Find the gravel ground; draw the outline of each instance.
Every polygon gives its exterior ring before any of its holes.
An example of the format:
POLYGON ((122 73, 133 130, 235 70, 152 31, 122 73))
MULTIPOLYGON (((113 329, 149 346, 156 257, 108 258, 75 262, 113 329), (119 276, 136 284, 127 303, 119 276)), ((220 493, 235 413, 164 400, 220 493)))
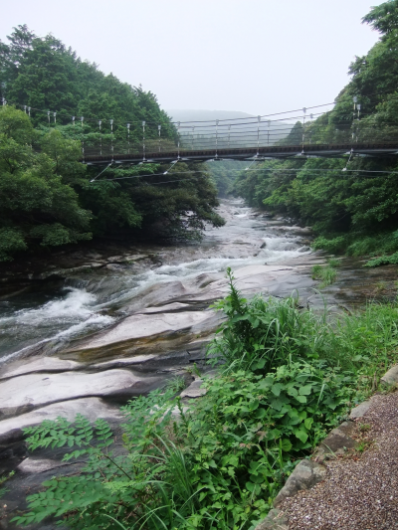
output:
POLYGON ((301 491, 294 497, 287 499, 280 507, 290 519, 289 530, 385 530, 398 529, 398 391, 392 394, 375 396, 371 408, 364 417, 357 421, 361 424, 370 424, 370 429, 364 436, 373 443, 360 456, 348 457, 328 462, 329 474, 327 479, 310 490, 301 491))

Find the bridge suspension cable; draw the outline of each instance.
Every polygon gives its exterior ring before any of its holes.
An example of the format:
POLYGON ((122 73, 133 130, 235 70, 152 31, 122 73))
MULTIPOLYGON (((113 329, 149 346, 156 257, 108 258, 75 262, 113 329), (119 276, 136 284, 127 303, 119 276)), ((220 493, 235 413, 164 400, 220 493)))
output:
MULTIPOLYGON (((149 161, 168 162, 187 159, 199 161, 224 158, 241 159, 293 158, 299 156, 345 156, 345 152, 365 155, 392 156, 398 153, 398 124, 393 121, 371 122, 364 120, 367 116, 358 100, 354 96, 354 113, 350 110, 343 120, 330 121, 321 133, 314 125, 314 120, 325 113, 326 108, 335 104, 330 103, 275 113, 246 117, 209 120, 198 120, 158 123, 142 120, 140 124, 143 130, 140 136, 136 120, 126 121, 112 118, 108 120, 73 116, 70 118, 76 138, 81 141, 81 161, 88 164, 107 165, 114 162, 144 163, 149 161), (90 124, 95 123, 95 135, 90 124), (174 132, 170 130, 170 125, 175 126, 174 132), (297 120, 302 124, 296 127, 297 120)), ((65 116, 63 111, 41 110, 49 125, 60 127, 65 116)), ((28 113, 36 109, 23 105, 24 111, 28 113)), ((343 170, 347 170, 350 160, 343 170)))
MULTIPOLYGON (((127 180, 154 177, 160 177, 169 174, 170 176, 174 175, 195 174, 188 179, 178 179, 159 182, 146 183, 152 186, 169 183, 177 183, 181 181, 197 179, 199 174, 207 174, 211 173, 211 170, 197 170, 195 169, 190 171, 174 171, 170 173, 165 172, 161 173, 152 173, 141 175, 132 175, 120 177, 116 177, 109 179, 104 179, 107 181, 127 180)), ((343 170, 340 168, 319 168, 315 169, 307 168, 292 168, 288 169, 266 168, 256 168, 250 169, 249 167, 242 170, 229 170, 227 173, 244 174, 244 171, 253 172, 289 173, 296 173, 304 171, 307 173, 320 174, 331 172, 337 173, 343 170)), ((398 171, 352 169, 347 171, 354 174, 358 174, 362 173, 367 174, 372 174, 372 178, 377 178, 377 174, 397 175, 398 171)))
MULTIPOLYGON (((220 118, 208 120, 197 120, 175 121, 171 120, 170 123, 176 126, 179 124, 182 128, 185 124, 212 124, 215 128, 217 120, 219 124, 230 122, 239 122, 250 119, 257 120, 258 116, 243 116, 245 117, 227 118, 220 118)), ((56 123, 56 115, 64 111, 61 110, 53 111, 47 109, 42 109, 21 104, 17 102, 3 102, 3 104, 13 105, 24 110, 34 111, 45 115, 54 117, 54 123, 56 123)), ((275 116, 279 116, 301 112, 304 109, 296 109, 261 115, 261 119, 270 118, 275 116)), ((116 125, 119 121, 113 118, 95 117, 86 117, 84 118, 86 123, 98 123, 99 119, 104 122, 112 119, 116 125)), ((314 109, 322 108, 335 105, 335 101, 318 105, 307 107, 307 111, 314 109)), ((137 119, 133 120, 121 120, 120 123, 134 125, 134 124, 138 126, 142 124, 142 120, 137 119)), ((158 125, 160 122, 153 122, 146 120, 146 125, 151 126, 158 125)), ((77 114, 75 111, 74 116, 70 115, 70 119, 73 121, 77 114)), ((295 117, 288 117, 284 119, 295 119, 295 117)))

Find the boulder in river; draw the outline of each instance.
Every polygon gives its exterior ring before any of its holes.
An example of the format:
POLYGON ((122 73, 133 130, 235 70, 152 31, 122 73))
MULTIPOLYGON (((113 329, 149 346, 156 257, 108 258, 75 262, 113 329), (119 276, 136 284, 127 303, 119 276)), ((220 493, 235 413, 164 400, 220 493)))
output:
POLYGON ((216 327, 218 320, 214 313, 210 311, 182 311, 184 312, 134 314, 124 319, 108 330, 101 332, 89 339, 77 344, 64 353, 69 356, 74 355, 80 360, 89 361, 118 356, 131 356, 136 355, 169 352, 188 343, 198 335, 202 334, 206 335, 216 327))

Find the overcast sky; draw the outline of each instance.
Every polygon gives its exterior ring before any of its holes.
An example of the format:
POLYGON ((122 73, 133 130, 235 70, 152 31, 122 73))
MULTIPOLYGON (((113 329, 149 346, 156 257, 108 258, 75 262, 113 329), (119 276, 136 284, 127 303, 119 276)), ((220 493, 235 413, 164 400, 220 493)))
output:
POLYGON ((378 34, 360 21, 373 5, 381 5, 381 0, 69 0, 0 0, 0 39, 4 41, 14 25, 25 24, 39 36, 51 33, 76 51, 81 58, 97 63, 104 73, 113 73, 123 81, 155 92, 162 107, 167 110, 183 109, 236 110, 258 115, 332 102, 349 79, 348 68, 355 55, 364 55, 377 40, 378 34))

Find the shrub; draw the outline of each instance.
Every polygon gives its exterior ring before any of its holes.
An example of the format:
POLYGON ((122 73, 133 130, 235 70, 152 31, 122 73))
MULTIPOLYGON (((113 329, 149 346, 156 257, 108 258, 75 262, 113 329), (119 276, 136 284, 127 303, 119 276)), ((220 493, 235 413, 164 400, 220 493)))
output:
POLYGON ((327 310, 316 315, 312 310, 301 311, 296 297, 290 297, 283 299, 255 297, 250 301, 240 297, 239 293, 235 287, 232 272, 228 269, 230 293, 226 298, 215 305, 216 309, 223 311, 228 318, 221 326, 208 352, 213 363, 222 362, 226 368, 235 369, 240 368, 262 373, 266 373, 293 360, 325 359, 333 363, 346 366, 350 364, 342 352, 334 348, 334 337, 327 322, 327 310))
POLYGON ((347 236, 339 236, 329 239, 323 236, 318 236, 314 241, 312 246, 315 250, 319 249, 323 249, 327 252, 333 253, 337 253, 344 252, 348 245, 347 236))
POLYGON ((389 255, 383 255, 372 259, 368 261, 365 265, 367 267, 377 267, 382 265, 393 264, 398 264, 398 252, 393 253, 395 254, 389 255))
POLYGON ((113 435, 109 426, 104 420, 98 420, 94 428, 80 415, 73 424, 61 418, 54 422, 48 421, 39 426, 26 429, 30 448, 68 446, 74 449, 63 460, 88 457, 87 464, 79 476, 53 478, 42 485, 47 489, 28 498, 30 513, 16 519, 18 524, 40 522, 49 516, 64 517, 68 526, 79 529, 118 528, 116 520, 130 528, 161 529, 210 529, 249 528, 252 522, 265 516, 284 478, 292 468, 292 459, 305 454, 314 447, 345 410, 353 392, 345 386, 351 379, 339 369, 327 368, 321 361, 313 365, 306 363, 290 363, 265 376, 239 370, 206 382, 207 392, 206 399, 201 400, 192 412, 183 412, 179 400, 169 400, 170 394, 152 393, 148 398, 140 397, 125 408, 126 420, 123 437, 126 453, 118 456, 112 449, 113 435), (177 403, 183 418, 179 423, 173 421, 172 413, 177 403))

